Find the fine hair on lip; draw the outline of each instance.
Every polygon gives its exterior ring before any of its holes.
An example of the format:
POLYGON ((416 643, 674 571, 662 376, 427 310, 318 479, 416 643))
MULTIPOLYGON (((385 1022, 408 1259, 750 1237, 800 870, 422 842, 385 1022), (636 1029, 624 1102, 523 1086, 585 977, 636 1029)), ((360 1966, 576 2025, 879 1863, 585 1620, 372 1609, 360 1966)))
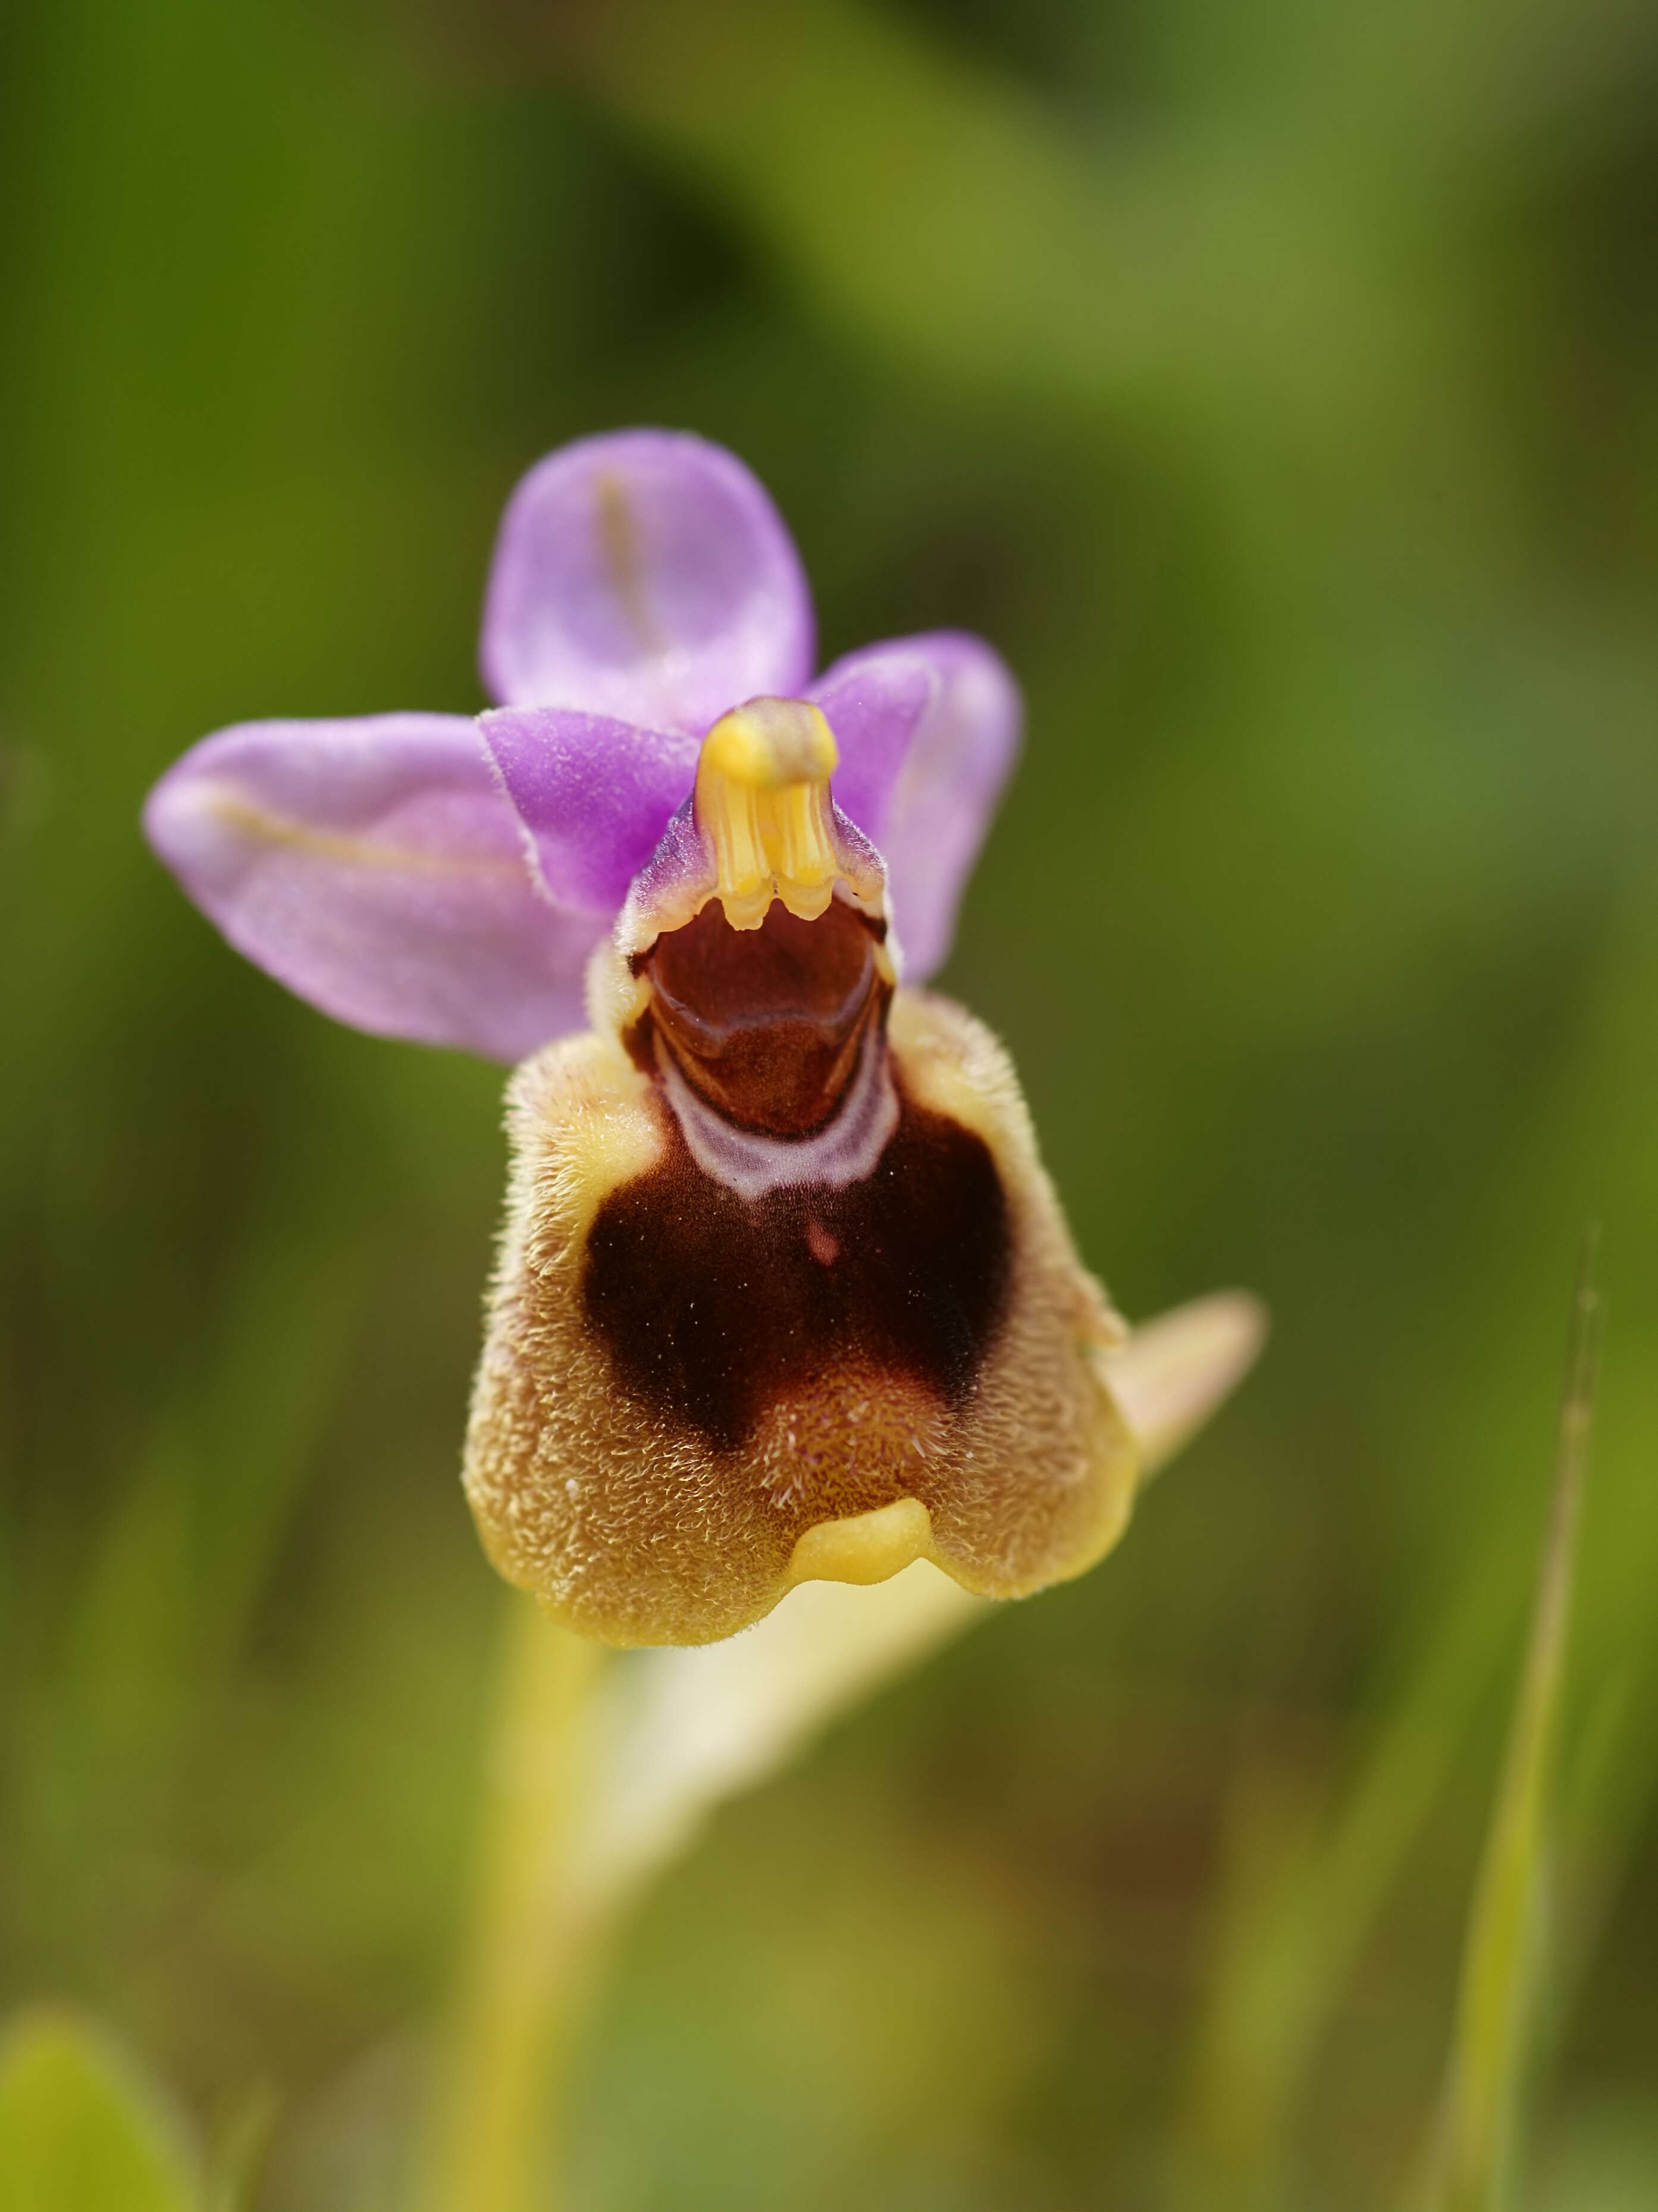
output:
POLYGON ((860 1127, 856 1085, 829 1130, 795 1143, 733 1129, 690 1090, 670 1058, 647 1069, 598 1035, 551 1048, 520 1069, 512 1090, 513 1176, 489 1333, 469 1425, 466 1486, 497 1564, 586 1632, 618 1644, 707 1642, 759 1619, 789 1588, 795 1543, 810 1527, 915 1498, 928 1513, 935 1562, 971 1590, 1010 1597, 1082 1571, 1121 1534, 1133 1491, 1135 1450, 1099 1368, 1121 1328, 1071 1246, 1004 1053, 960 1008, 899 988, 863 1060, 895 1121, 854 1154, 845 1139, 860 1127))

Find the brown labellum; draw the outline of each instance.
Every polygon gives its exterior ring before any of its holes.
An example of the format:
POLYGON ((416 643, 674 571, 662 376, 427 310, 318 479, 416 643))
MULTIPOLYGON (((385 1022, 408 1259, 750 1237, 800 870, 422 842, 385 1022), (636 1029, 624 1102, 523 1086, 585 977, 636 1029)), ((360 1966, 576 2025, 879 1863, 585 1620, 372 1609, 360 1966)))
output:
POLYGON ((824 1526, 885 1510, 903 1555, 881 1554, 876 1571, 923 1553, 973 1591, 1014 1597, 1084 1570, 1108 1547, 1125 1522, 1134 1482, 1134 1449, 1097 1364, 1121 1328, 1074 1255, 1007 1058, 983 1027, 946 1000, 899 990, 882 1041, 900 1104, 872 1174, 838 1188, 783 1188, 746 1200, 697 1165, 658 1079, 598 1035, 565 1041, 525 1064, 509 1094, 515 1162, 505 1236, 469 1437, 466 1482, 489 1550, 502 1571, 582 1632, 616 1644, 696 1643, 727 1635, 760 1617, 807 1571, 873 1579, 824 1526))

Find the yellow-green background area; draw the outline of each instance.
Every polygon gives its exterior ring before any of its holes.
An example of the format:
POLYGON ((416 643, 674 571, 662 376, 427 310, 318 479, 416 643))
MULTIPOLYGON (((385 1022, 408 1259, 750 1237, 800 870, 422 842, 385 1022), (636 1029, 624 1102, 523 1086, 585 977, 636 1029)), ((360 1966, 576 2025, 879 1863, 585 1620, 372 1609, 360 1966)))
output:
POLYGON ((1277 1330, 1259 1376, 1147 1501, 1125 1547, 1087 1581, 1000 1615, 718 1821, 631 1929, 578 2069, 569 2158, 580 2212, 1129 2212, 1397 2204, 1443 2063, 1460 1929, 1497 1763, 1543 1507, 1573 1247, 1598 1216, 1611 1324, 1564 1747, 1556 1954, 1525 2205, 1634 2212, 1658 2185, 1658 28, 1642 0, 1408 1, 673 0, 332 7, 292 0, 59 0, 7 11, 0 62, 0 1972, 4 1997, 78 2000, 168 2082, 209 2136, 275 2112, 260 2212, 387 2212, 459 1919, 499 1593, 476 1548, 455 1473, 503 1164, 497 1070, 336 1028, 229 952, 141 847, 141 794, 186 743, 234 719, 477 706, 475 621, 496 517, 517 474, 561 440, 631 422, 686 425, 736 447, 776 492, 815 580, 826 657, 872 637, 959 623, 994 639, 1028 690, 1028 751, 972 886, 946 983, 1008 1038, 1084 1252, 1131 1315, 1232 1281, 1266 1296, 1277 1330))

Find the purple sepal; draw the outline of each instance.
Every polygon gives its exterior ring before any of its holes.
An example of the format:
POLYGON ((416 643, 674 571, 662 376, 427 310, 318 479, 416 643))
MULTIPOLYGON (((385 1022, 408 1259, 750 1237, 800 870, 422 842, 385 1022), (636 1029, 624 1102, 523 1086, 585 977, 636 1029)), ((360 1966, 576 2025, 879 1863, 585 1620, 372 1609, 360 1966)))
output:
POLYGON ((700 736, 728 708, 753 696, 799 696, 813 669, 814 623, 808 588, 793 543, 770 497, 733 454, 688 434, 640 429, 587 439, 561 448, 531 470, 511 495, 498 536, 485 601, 480 665, 487 689, 506 706, 558 706, 700 736))
POLYGON ((840 762, 833 780, 835 802, 848 817, 874 836, 873 823, 882 818, 922 716, 931 701, 938 682, 929 662, 903 642, 865 648, 840 660, 812 685, 807 696, 820 707, 835 738, 840 762))
POLYGON ((344 720, 265 722, 233 726, 195 745, 155 787, 144 807, 144 830, 156 853, 234 946, 292 990, 336 1018, 371 1032, 462 1048, 510 1063, 583 1023, 582 975, 588 954, 607 927, 607 915, 558 909, 537 890, 520 825, 498 786, 474 722, 460 717, 405 714, 344 720))
POLYGON ((696 775, 698 742, 688 734, 643 729, 602 716, 560 708, 506 708, 485 713, 479 725, 507 793, 533 844, 544 886, 554 902, 611 918, 621 905, 631 882, 655 851, 670 817, 691 790, 696 775))
POLYGON ((964 632, 927 633, 869 647, 837 661, 811 690, 835 732, 842 762, 833 786, 837 802, 869 836, 885 859, 890 908, 909 981, 922 981, 942 964, 950 950, 958 902, 1018 751, 1023 709, 1019 690, 1001 657, 982 641, 964 632), (916 709, 917 685, 924 678, 925 697, 916 709))

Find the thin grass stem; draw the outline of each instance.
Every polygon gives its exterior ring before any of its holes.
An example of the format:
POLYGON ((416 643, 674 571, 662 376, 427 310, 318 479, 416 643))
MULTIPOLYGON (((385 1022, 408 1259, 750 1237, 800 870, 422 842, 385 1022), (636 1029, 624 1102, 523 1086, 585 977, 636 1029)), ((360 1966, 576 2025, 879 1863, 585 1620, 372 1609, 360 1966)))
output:
POLYGON ((1585 1237, 1572 1311, 1549 1518, 1527 1646, 1502 1778, 1488 1832, 1466 1935, 1442 2118, 1428 2199, 1432 2212, 1493 2212, 1504 2202, 1521 2079, 1527 2063, 1550 1808, 1576 1547, 1604 1314, 1594 1281, 1594 1233, 1585 1237))

